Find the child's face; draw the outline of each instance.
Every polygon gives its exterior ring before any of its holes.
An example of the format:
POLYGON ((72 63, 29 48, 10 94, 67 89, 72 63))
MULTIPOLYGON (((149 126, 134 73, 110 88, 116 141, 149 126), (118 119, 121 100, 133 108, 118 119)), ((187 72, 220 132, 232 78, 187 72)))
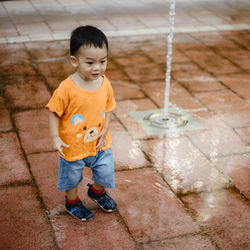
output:
POLYGON ((97 48, 93 46, 81 46, 79 50, 77 52, 75 56, 71 56, 71 62, 74 67, 77 67, 77 70, 81 78, 85 81, 97 80, 105 72, 107 65, 107 48, 105 47, 101 48, 97 48))

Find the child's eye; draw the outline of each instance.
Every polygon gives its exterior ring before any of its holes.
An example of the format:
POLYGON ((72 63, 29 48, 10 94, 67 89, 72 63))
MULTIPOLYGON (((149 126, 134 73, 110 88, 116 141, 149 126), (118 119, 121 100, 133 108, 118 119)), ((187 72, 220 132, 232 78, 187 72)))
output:
POLYGON ((90 65, 94 63, 91 62, 85 62, 90 65))
POLYGON ((105 61, 101 61, 102 65, 103 64, 107 61, 103 60, 105 61))

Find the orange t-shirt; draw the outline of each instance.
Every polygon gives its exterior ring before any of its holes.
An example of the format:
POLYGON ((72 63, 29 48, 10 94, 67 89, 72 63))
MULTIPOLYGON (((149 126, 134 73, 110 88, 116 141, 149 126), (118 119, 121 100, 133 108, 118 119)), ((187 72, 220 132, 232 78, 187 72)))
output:
MULTIPOLYGON (((69 77, 63 81, 55 91, 49 102, 46 106, 46 108, 55 113, 60 117, 59 126, 59 135, 63 142, 70 146, 69 148, 64 147, 63 151, 65 156, 59 155, 69 161, 79 160, 89 156, 96 156, 97 148, 96 150, 98 136, 104 127, 105 121, 105 113, 111 111, 115 108, 116 104, 114 97, 112 86, 107 78, 103 75, 103 81, 101 87, 95 91, 90 91, 79 88, 69 77)), ((101 149, 104 150, 112 147, 112 143, 110 131, 108 131, 105 138, 107 144, 101 149)))

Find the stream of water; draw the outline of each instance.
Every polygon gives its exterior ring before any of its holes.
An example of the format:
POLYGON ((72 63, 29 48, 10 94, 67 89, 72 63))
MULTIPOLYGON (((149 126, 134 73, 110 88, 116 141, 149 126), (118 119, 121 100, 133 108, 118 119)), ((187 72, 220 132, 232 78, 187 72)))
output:
POLYGON ((166 85, 165 89, 164 108, 164 118, 167 119, 169 114, 168 110, 169 102, 170 90, 171 72, 172 53, 172 48, 174 32, 175 13, 175 10, 176 0, 171 0, 170 5, 169 13, 170 29, 169 34, 167 38, 168 47, 168 51, 166 57, 166 79, 165 77, 166 85))

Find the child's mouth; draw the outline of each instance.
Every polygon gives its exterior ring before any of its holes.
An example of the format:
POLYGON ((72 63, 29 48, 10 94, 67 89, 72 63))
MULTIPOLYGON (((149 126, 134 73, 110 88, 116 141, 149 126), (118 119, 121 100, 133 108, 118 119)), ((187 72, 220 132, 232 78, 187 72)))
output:
POLYGON ((96 78, 97 77, 99 76, 99 73, 96 73, 91 75, 96 78))

